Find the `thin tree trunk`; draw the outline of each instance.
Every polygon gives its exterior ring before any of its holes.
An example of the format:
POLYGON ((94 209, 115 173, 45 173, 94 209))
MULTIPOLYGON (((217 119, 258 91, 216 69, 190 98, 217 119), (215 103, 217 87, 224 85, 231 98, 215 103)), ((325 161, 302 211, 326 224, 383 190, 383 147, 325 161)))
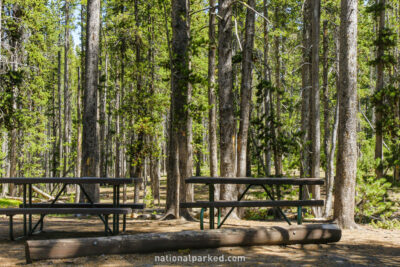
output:
POLYGON ((69 144, 70 146, 70 130, 71 126, 70 117, 70 99, 69 94, 70 96, 69 87, 69 62, 68 55, 70 47, 70 43, 69 40, 70 36, 69 23, 69 0, 65 0, 65 22, 64 57, 64 128, 63 141, 65 148, 64 155, 63 172, 63 176, 67 175, 69 157, 70 149, 69 144))
MULTIPOLYGON (((252 91, 252 67, 253 51, 254 41, 255 19, 255 13, 253 10, 247 9, 245 32, 245 38, 244 49, 242 55, 242 76, 241 85, 240 120, 237 150, 237 177, 246 177, 246 160, 247 150, 248 132, 250 120, 250 110, 252 91)), ((255 7, 255 0, 249 0, 248 5, 253 8, 255 7)))
MULTIPOLYGON (((323 143, 324 153, 327 160, 329 153, 330 143, 330 137, 331 133, 330 126, 331 114, 330 101, 328 83, 328 48, 329 50, 328 43, 328 21, 324 19, 323 24, 323 52, 322 56, 323 76, 322 82, 323 92, 324 118, 324 139, 323 143)), ((325 171, 327 171, 329 163, 326 159, 325 171)))
MULTIPOLYGON (((99 153, 98 142, 97 121, 97 99, 98 77, 99 45, 100 19, 100 0, 88 0, 87 5, 87 26, 86 51, 85 74, 85 85, 83 121, 82 159, 82 176, 87 177, 96 177, 99 173, 99 153)), ((85 189, 94 202, 99 202, 99 185, 85 185, 85 189)))
MULTIPOLYGON (((263 5, 264 5, 263 14, 266 19, 263 20, 264 40, 264 69, 263 67, 264 74, 263 78, 266 82, 271 80, 270 75, 270 70, 268 58, 269 48, 268 26, 267 22, 268 16, 268 11, 267 0, 264 0, 263 5)), ((268 130, 271 127, 270 118, 269 119, 270 113, 270 103, 271 99, 270 92, 266 87, 265 92, 264 102, 265 120, 265 126, 268 130)), ((269 176, 271 175, 271 143, 269 139, 270 138, 266 138, 265 143, 265 157, 266 175, 269 176)))
MULTIPOLYGON (((275 134, 274 151, 274 155, 275 175, 280 177, 283 173, 282 164, 282 152, 280 147, 277 143, 277 141, 281 132, 281 128, 280 124, 281 120, 281 97, 279 92, 276 92, 276 124, 274 128, 275 134)), ((275 48, 275 61, 276 59, 275 68, 275 84, 278 91, 281 89, 280 86, 281 65, 280 56, 280 36, 274 36, 275 48)), ((279 8, 276 8, 276 16, 278 16, 279 8)))
MULTIPOLYGON (((242 74, 240 98, 240 121, 237 142, 237 177, 246 177, 247 172, 248 146, 248 135, 250 120, 250 113, 252 90, 252 78, 253 56, 255 25, 255 12, 248 8, 247 11, 245 29, 245 34, 244 49, 242 53, 242 74)), ((255 5, 255 0, 248 0, 248 6, 254 9, 255 5)), ((238 192, 239 196, 245 189, 246 187, 238 185, 238 192)), ((241 218, 244 214, 244 209, 238 209, 238 214, 241 218)))
POLYGON ((334 126, 333 124, 331 139, 330 144, 331 144, 327 158, 326 182, 326 196, 324 213, 324 217, 327 218, 329 217, 331 212, 333 201, 333 192, 334 180, 335 176, 334 175, 334 161, 336 146, 338 126, 339 116, 339 104, 338 102, 335 109, 335 113, 334 126))
MULTIPOLYGON (((209 43, 208 66, 208 101, 210 106, 209 113, 209 141, 210 163, 210 177, 217 177, 218 175, 217 135, 217 128, 216 121, 217 113, 216 90, 216 80, 215 76, 216 66, 216 54, 217 48, 215 32, 216 16, 216 0, 210 0, 209 23, 209 43)), ((216 184, 215 189, 215 199, 218 200, 220 195, 220 186, 216 184)))
POLYGON ((62 116, 62 112, 61 83, 61 51, 58 51, 58 74, 57 72, 58 78, 58 160, 58 167, 57 176, 61 177, 62 176, 61 171, 61 164, 63 161, 63 133, 62 128, 63 130, 62 116))
MULTIPOLYGON (((375 111, 375 127, 376 131, 375 154, 375 159, 380 161, 375 171, 378 179, 379 178, 383 177, 383 129, 382 131, 383 111, 384 107, 383 100, 384 96, 385 95, 381 94, 377 103, 375 111)), ((382 41, 377 43, 377 66, 376 89, 376 94, 382 91, 384 87, 384 64, 383 59, 385 47, 382 41)), ((382 7, 377 18, 378 20, 378 36, 382 36, 385 28, 385 20, 386 0, 376 0, 378 4, 382 5, 382 7)))
MULTIPOLYGON (((320 0, 313 0, 312 11, 312 75, 311 73, 312 81, 311 110, 312 115, 311 126, 312 154, 311 176, 314 178, 320 178, 320 99, 319 76, 319 51, 320 29, 320 0)), ((320 199, 320 185, 312 185, 312 198, 316 199, 320 199)), ((321 207, 313 207, 313 213, 317 218, 321 217, 321 207)))
POLYGON ((357 18, 358 0, 342 0, 340 17, 341 21, 340 26, 340 44, 339 79, 340 83, 339 100, 339 114, 338 151, 336 169, 334 214, 334 218, 340 227, 347 229, 356 227, 354 220, 356 171, 357 171, 357 135, 356 131, 357 123, 357 18))
MULTIPOLYGON (((81 99, 82 97, 81 80, 81 76, 80 67, 78 67, 77 70, 78 80, 77 97, 76 101, 77 109, 77 144, 76 151, 77 149, 76 164, 76 171, 75 175, 76 177, 80 177, 81 176, 82 160, 82 130, 81 126, 82 122, 81 99)), ((75 202, 75 203, 79 203, 80 201, 80 187, 76 185, 75 202)))

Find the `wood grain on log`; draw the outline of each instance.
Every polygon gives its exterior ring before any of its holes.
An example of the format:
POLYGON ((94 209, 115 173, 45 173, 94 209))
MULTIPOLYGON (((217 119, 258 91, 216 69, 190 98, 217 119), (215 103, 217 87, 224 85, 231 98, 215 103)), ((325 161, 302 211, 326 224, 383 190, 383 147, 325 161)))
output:
POLYGON ((187 231, 164 233, 151 233, 105 237, 79 238, 63 239, 41 240, 30 240, 26 242, 26 259, 28 263, 37 260, 89 256, 107 254, 120 254, 157 252, 182 249, 194 249, 213 248, 231 246, 276 245, 322 243, 338 242, 341 237, 341 230, 336 225, 330 224, 312 224, 283 227, 267 227, 247 228, 223 229, 199 231, 187 231))

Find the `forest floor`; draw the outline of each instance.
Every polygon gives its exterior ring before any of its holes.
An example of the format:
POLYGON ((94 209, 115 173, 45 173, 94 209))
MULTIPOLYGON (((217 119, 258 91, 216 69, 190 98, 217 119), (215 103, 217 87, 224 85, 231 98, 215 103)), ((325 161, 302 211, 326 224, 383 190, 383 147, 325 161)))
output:
MULTIPOLYGON (((103 255, 70 259, 37 261, 27 266, 130 266, 157 266, 186 265, 199 266, 203 265, 224 266, 253 266, 257 265, 280 266, 400 266, 400 230, 391 230, 377 229, 367 225, 361 225, 358 230, 344 230, 340 242, 332 244, 313 245, 231 247, 212 249, 206 249, 175 251, 160 253, 117 255, 103 255), (156 262, 156 256, 182 256, 189 255, 194 256, 213 256, 224 257, 225 262, 231 256, 245 256, 245 261, 238 263, 229 262, 177 263, 156 262)), ((46 239, 80 237, 102 236, 104 227, 100 220, 95 217, 85 217, 77 218, 73 216, 64 217, 58 216, 46 216, 44 232, 33 236, 31 239, 46 239)), ((181 220, 174 220, 164 221, 145 219, 135 216, 127 219, 127 234, 159 232, 170 232, 186 230, 199 230, 199 222, 189 222, 181 220)), ((8 217, 0 216, 0 266, 15 266, 26 265, 25 256, 24 240, 8 241, 8 217)), ((280 221, 228 220, 225 228, 265 226, 284 226, 288 224, 280 221)), ((22 216, 15 216, 15 236, 22 235, 22 216)), ((110 189, 102 188, 102 197, 108 197, 110 189)), ((196 194, 202 195, 206 192, 201 189, 196 194)), ((146 218, 151 217, 149 211, 146 218)))

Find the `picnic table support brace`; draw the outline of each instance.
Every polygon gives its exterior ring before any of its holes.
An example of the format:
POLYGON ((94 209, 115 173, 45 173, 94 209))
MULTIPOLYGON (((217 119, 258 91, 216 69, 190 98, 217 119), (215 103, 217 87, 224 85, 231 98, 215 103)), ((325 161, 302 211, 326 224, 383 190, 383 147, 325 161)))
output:
MULTIPOLYGON (((227 214, 226 214, 221 223, 219 223, 217 228, 219 229, 224 223, 229 216, 231 214, 235 207, 232 207, 227 214)), ((249 184, 251 185, 248 185, 244 191, 240 196, 238 199, 239 202, 244 196, 250 188, 253 185, 249 184)), ((213 209, 213 207, 210 208, 213 209)), ((211 197, 210 200, 211 202, 211 197)))
MULTIPOLYGON (((283 217, 288 224, 291 225, 291 222, 290 221, 284 213, 280 207, 277 207, 277 208, 279 212, 283 217)), ((271 200, 275 201, 274 197, 273 196, 265 186, 266 185, 261 185, 271 200)))

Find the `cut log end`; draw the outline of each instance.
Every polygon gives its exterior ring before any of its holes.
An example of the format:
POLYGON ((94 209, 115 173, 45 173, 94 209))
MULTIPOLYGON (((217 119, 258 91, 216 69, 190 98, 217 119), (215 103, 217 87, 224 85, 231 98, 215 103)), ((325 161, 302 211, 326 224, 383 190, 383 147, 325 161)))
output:
POLYGON ((341 239, 341 231, 338 226, 331 224, 312 224, 308 225, 302 225, 282 227, 267 227, 247 228, 221 229, 201 231, 186 231, 166 233, 151 233, 105 237, 41 240, 30 240, 26 242, 26 259, 28 263, 37 260, 63 258, 68 258, 106 254, 117 254, 146 253, 177 250, 182 249, 199 249, 237 246, 270 245, 309 244, 319 244, 337 242, 341 239))

